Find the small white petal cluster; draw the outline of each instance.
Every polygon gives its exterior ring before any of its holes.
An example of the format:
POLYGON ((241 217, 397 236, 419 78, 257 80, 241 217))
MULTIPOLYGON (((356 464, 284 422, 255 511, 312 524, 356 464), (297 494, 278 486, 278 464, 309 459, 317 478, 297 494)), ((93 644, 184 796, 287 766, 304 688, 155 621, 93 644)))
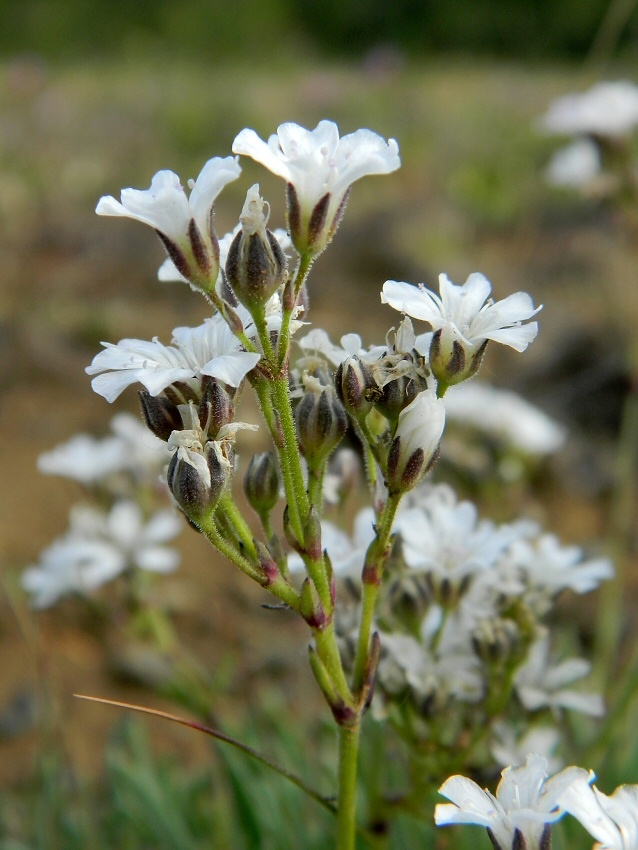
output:
POLYGON ((89 594, 129 569, 138 568, 157 573, 168 573, 178 566, 180 558, 176 551, 164 545, 180 532, 182 523, 172 510, 161 510, 146 519, 137 503, 127 500, 118 500, 108 512, 84 505, 78 505, 71 511, 69 532, 43 551, 39 562, 26 569, 22 575, 22 585, 31 596, 32 605, 37 608, 50 607, 62 597, 72 593, 89 594))
POLYGON ((90 375, 96 375, 92 382, 93 390, 110 402, 114 401, 127 386, 140 382, 152 396, 156 396, 172 384, 182 382, 192 386, 195 391, 199 390, 202 376, 210 376, 236 388, 260 359, 260 354, 243 351, 239 342, 220 315, 216 314, 196 328, 180 327, 173 330, 172 345, 166 346, 156 340, 123 339, 118 344, 102 343, 105 350, 97 354, 92 363, 85 371, 90 375))
MULTIPOLYGON (((513 689, 520 705, 528 712, 572 710, 599 717, 605 710, 600 696, 574 689, 573 684, 590 673, 590 665, 579 657, 556 662, 552 657, 548 629, 541 623, 559 592, 568 589, 581 594, 592 590, 613 573, 610 563, 602 559, 587 562, 576 547, 561 547, 555 537, 541 534, 536 523, 522 521, 503 525, 480 519, 475 505, 459 500, 447 485, 422 486, 410 492, 399 509, 393 527, 397 543, 397 565, 388 567, 387 588, 399 587, 399 595, 422 601, 421 614, 413 614, 408 628, 392 607, 392 594, 382 590, 380 634, 383 649, 377 677, 379 699, 375 713, 385 715, 395 695, 404 700, 407 687, 417 705, 428 705, 429 714, 453 704, 458 712, 463 704, 477 703, 489 691, 491 671, 489 658, 518 658, 513 689), (531 643, 521 656, 521 627, 511 611, 521 612, 525 635, 533 628, 531 643)), ((324 543, 338 570, 346 563, 349 579, 357 579, 352 556, 356 553, 361 565, 367 538, 349 542, 339 531, 334 556, 330 537, 324 543)))
POLYGON ((487 340, 493 340, 522 352, 537 335, 538 327, 536 322, 523 324, 543 308, 534 308, 530 295, 523 292, 515 293, 495 303, 490 298, 491 284, 481 273, 472 273, 464 285, 458 286, 452 283, 444 273, 439 276, 440 296, 426 289, 422 284, 415 286, 404 282, 388 281, 383 285, 381 300, 397 310, 419 320, 429 323, 434 331, 442 330, 441 347, 448 350, 456 340, 469 350, 474 350, 487 340))
POLYGON ((74 436, 66 442, 40 455, 37 463, 39 471, 45 474, 63 476, 87 485, 105 485, 110 477, 122 472, 128 472, 140 484, 143 480, 154 481, 169 459, 165 443, 149 432, 139 419, 129 414, 122 413, 114 416, 111 422, 112 435, 101 439, 82 433, 74 436))
POLYGON ((523 705, 530 713, 544 708, 572 710, 595 717, 602 717, 606 709, 601 695, 572 690, 569 686, 588 675, 592 669, 590 663, 580 658, 566 659, 555 665, 550 664, 550 638, 547 629, 541 629, 537 638, 530 648, 525 664, 517 671, 515 678, 515 692, 523 705))
POLYGON ((541 128, 548 132, 560 135, 618 137, 632 132, 638 125, 638 87, 631 81, 599 82, 585 93, 571 94, 560 97, 554 101, 539 122, 541 128))
POLYGON ((233 152, 250 157, 287 182, 295 196, 294 209, 289 205, 289 224, 295 246, 300 250, 308 246, 316 253, 323 249, 336 229, 344 200, 351 185, 364 176, 391 173, 400 167, 397 142, 392 139, 387 142, 379 135, 364 128, 340 138, 337 124, 324 120, 310 131, 294 123, 283 123, 265 143, 253 129, 243 129, 233 142, 233 152), (311 232, 313 215, 319 219, 317 232, 311 232), (326 204, 320 214, 316 212, 320 203, 326 204))
POLYGON ((564 810, 577 819, 588 832, 596 839, 595 850, 636 850, 638 846, 638 785, 620 785, 609 797, 590 784, 596 778, 591 772, 588 776, 581 776, 560 794, 559 803, 564 810))
POLYGON ((483 789, 470 779, 457 775, 446 780, 438 791, 452 803, 437 805, 435 809, 435 821, 438 826, 453 824, 476 824, 487 828, 496 850, 512 850, 516 847, 521 847, 525 850, 537 850, 549 846, 546 834, 549 826, 563 816, 565 811, 558 805, 567 789, 577 782, 589 779, 588 771, 577 767, 569 767, 549 778, 547 760, 537 754, 529 754, 524 766, 505 768, 495 794, 483 789))

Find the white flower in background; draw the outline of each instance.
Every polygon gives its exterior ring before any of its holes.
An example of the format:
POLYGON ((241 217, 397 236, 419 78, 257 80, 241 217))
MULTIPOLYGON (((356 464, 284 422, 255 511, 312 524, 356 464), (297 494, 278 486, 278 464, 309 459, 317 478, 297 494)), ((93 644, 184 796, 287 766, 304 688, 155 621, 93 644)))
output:
POLYGON ((613 577, 614 571, 611 562, 604 558, 584 560, 582 550, 576 546, 563 546, 555 535, 543 534, 533 538, 516 540, 504 558, 504 568, 517 573, 523 582, 528 603, 541 614, 548 610, 555 596, 565 589, 581 594, 589 592, 597 588, 602 581, 613 577))
POLYGON ((555 152, 552 157, 545 171, 545 177, 548 183, 558 187, 576 189, 584 189, 592 185, 601 174, 601 159, 599 150, 596 144, 588 138, 581 138, 555 152))
POLYGON ((549 779, 547 760, 537 754, 529 754, 524 766, 504 768, 495 796, 466 777, 455 775, 446 780, 439 790, 442 795, 451 800, 451 804, 437 804, 435 811, 435 822, 438 826, 459 823, 480 825, 486 827, 497 850, 508 850, 522 846, 523 850, 540 850, 548 844, 546 833, 550 824, 562 817, 564 812, 558 805, 558 800, 568 787, 588 774, 584 769, 570 766, 549 779))
POLYGON ((630 81, 600 82, 584 93, 572 94, 560 97, 554 101, 539 122, 541 128, 551 133, 566 135, 587 135, 617 137, 629 134, 638 124, 638 87, 630 81))
MULTIPOLYGON (((328 554, 336 578, 349 578, 360 580, 366 552, 375 535, 373 525, 375 521, 374 511, 368 507, 361 510, 354 519, 352 536, 329 521, 322 521, 322 547, 328 554)), ((304 569, 303 562, 300 556, 293 552, 288 555, 288 566, 291 573, 299 572, 304 569)))
POLYGON ((213 205, 218 195, 226 185, 239 177, 241 170, 236 157, 229 156, 225 158, 215 157, 206 163, 196 181, 188 181, 192 192, 187 196, 176 174, 169 170, 159 171, 153 178, 149 190, 122 189, 120 203, 112 196, 101 197, 95 211, 100 215, 129 217, 149 225, 158 232, 175 266, 189 282, 208 286, 217 279, 219 250, 218 243, 213 227, 213 205))
POLYGON ((567 787, 560 796, 559 801, 562 808, 578 820, 582 825, 596 840, 595 850, 636 850, 638 846, 638 785, 620 785, 609 797, 590 784, 595 778, 593 772, 586 776, 579 777, 577 781, 567 787))
POLYGON ((283 123, 265 143, 253 129, 243 129, 233 142, 233 153, 249 156, 288 183, 288 221, 293 243, 300 252, 310 249, 315 255, 324 248, 336 230, 349 188, 356 180, 369 175, 390 173, 401 167, 396 140, 386 141, 371 130, 361 129, 340 139, 338 128, 334 122, 323 120, 311 132, 294 123, 283 123))
POLYGON ((451 387, 444 397, 447 418, 462 425, 476 428, 489 437, 495 437, 513 448, 530 455, 543 455, 553 453, 562 447, 566 438, 565 429, 536 407, 514 392, 495 388, 476 380, 451 387))
POLYGON ((39 471, 45 474, 63 476, 87 485, 101 483, 110 476, 125 470, 134 474, 136 478, 159 474, 168 459, 165 443, 150 433, 140 420, 129 414, 121 413, 112 418, 111 425, 113 435, 100 439, 84 433, 77 434, 67 441, 40 455, 37 462, 39 471))
POLYGON ((394 528, 401 534, 403 557, 410 568, 430 573, 434 577, 452 582, 459 583, 467 577, 483 572, 494 566, 501 554, 525 531, 527 527, 516 524, 498 526, 487 520, 479 520, 476 506, 468 501, 458 502, 454 491, 445 484, 419 490, 405 508, 398 513, 394 528))
POLYGON ((481 273, 472 273, 464 284, 459 286, 452 283, 444 273, 439 276, 440 297, 428 290, 421 284, 416 286, 403 282, 389 280, 384 283, 381 298, 382 302, 412 317, 429 323, 435 331, 442 331, 441 345, 443 349, 451 348, 454 341, 460 342, 466 349, 475 350, 489 339, 509 346, 522 353, 537 335, 538 327, 536 322, 522 324, 537 313, 542 307, 534 308, 531 298, 526 292, 515 293, 496 303, 489 299, 491 284, 481 273))
POLYGON ((173 345, 165 346, 157 340, 124 339, 117 344, 103 343, 105 350, 97 354, 92 363, 85 371, 90 375, 97 375, 92 382, 93 390, 110 402, 114 401, 126 387, 137 382, 141 383, 151 395, 156 396, 170 385, 180 381, 191 385, 197 392, 202 375, 210 376, 236 388, 260 359, 260 354, 241 351, 241 345, 220 315, 216 314, 196 328, 180 327, 173 331, 173 345))
POLYGON ((545 707, 572 710, 595 717, 601 717, 605 711, 603 699, 599 694, 584 693, 570 689, 570 685, 588 675, 592 669, 590 663, 583 659, 577 658, 567 659, 554 666, 550 666, 550 637, 548 631, 543 630, 530 648, 525 663, 517 671, 514 682, 516 693, 524 707, 529 711, 535 711, 545 707))
POLYGON ((421 640, 402 633, 381 633, 382 652, 378 673, 379 686, 388 693, 401 692, 407 684, 417 698, 423 701, 434 698, 439 706, 443 706, 450 700, 474 703, 484 697, 484 682, 479 661, 469 645, 464 646, 447 628, 435 654, 429 649, 430 637, 428 633, 436 620, 435 616, 431 623, 424 621, 421 640))
POLYGON ((548 761, 548 771, 553 772, 559 770, 565 763, 559 758, 554 755, 561 738, 561 732, 556 728, 548 726, 536 726, 529 729, 518 738, 513 726, 503 721, 496 721, 491 728, 492 739, 490 746, 490 751, 496 762, 503 767, 510 765, 515 766, 524 764, 528 753, 532 752, 543 756, 548 761))
POLYGON ((160 510, 145 520, 138 504, 127 500, 116 501, 109 513, 84 505, 72 508, 69 532, 42 552, 40 562, 24 571, 22 578, 23 587, 31 594, 34 607, 48 607, 68 593, 89 593, 116 577, 129 568, 139 568, 153 572, 164 573, 174 570, 178 565, 180 557, 176 551, 164 545, 181 531, 182 523, 172 510, 160 510))

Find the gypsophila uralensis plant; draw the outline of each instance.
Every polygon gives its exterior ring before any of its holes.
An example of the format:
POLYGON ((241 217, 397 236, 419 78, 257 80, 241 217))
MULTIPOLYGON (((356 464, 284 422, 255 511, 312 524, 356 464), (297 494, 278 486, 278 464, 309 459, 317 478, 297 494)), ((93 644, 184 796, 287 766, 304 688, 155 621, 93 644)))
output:
MULTIPOLYGON (((487 347, 499 343, 522 353, 536 337, 539 307, 522 291, 494 302, 489 281, 478 272, 458 286, 441 274, 438 295, 420 283, 385 281, 380 299, 396 312, 385 339, 369 347, 353 332, 334 344, 325 330, 306 327, 310 267, 335 235, 354 182, 366 176, 388 174, 400 167, 397 143, 364 129, 340 138, 336 124, 323 120, 313 131, 287 123, 265 142, 251 129, 240 132, 232 152, 252 157, 286 182, 287 230, 270 230, 270 208, 255 184, 249 189, 234 232, 219 237, 214 228, 214 206, 225 184, 240 177, 238 156, 210 159, 187 194, 174 172, 159 171, 148 190, 123 189, 120 200, 103 197, 96 208, 100 215, 127 216, 154 227, 167 251, 159 279, 185 282, 204 296, 212 313, 197 328, 177 327, 169 343, 136 339, 107 342, 88 368, 94 390, 111 403, 131 385, 138 385, 143 420, 162 450, 165 481, 177 509, 227 560, 308 624, 310 667, 339 731, 337 848, 355 848, 358 758, 362 718, 371 706, 374 717, 405 742, 406 780, 398 790, 379 783, 381 797, 369 802, 389 820, 394 804, 426 817, 423 801, 453 769, 484 771, 519 761, 530 748, 543 751, 505 774, 495 797, 459 776, 448 780, 441 790, 453 803, 437 808, 437 823, 472 822, 486 825, 497 849, 546 847, 549 824, 559 817, 559 792, 586 773, 573 767, 547 782, 547 766, 566 712, 599 716, 604 710, 601 696, 575 686, 590 670, 585 659, 564 658, 552 639, 551 614, 560 593, 589 593, 613 572, 606 559, 588 560, 577 547, 566 547, 529 520, 500 525, 480 518, 475 505, 459 499, 450 487, 428 480, 440 452, 448 397, 455 418, 486 426, 479 407, 504 399, 485 390, 463 396, 460 385, 477 374, 487 347), (240 401, 245 391, 255 394, 271 449, 249 459, 242 486, 260 525, 243 515, 236 498, 240 485, 236 443, 258 424, 241 420, 240 401), (368 494, 351 534, 334 522, 347 500, 361 493, 363 480, 368 494), (357 439, 358 451, 342 445, 348 430, 357 439)), ((94 526, 101 540, 128 542, 127 554, 104 561, 100 581, 131 564, 154 570, 170 566, 154 545, 169 539, 175 517, 168 516, 158 536, 157 518, 118 501, 94 526)), ((44 470, 99 479, 128 464, 128 454, 106 440, 97 452, 81 438, 41 459, 44 470), (84 452, 91 462, 75 463, 84 452)), ((514 425, 503 414, 495 425, 531 453, 553 451, 563 440, 562 430, 521 401, 514 425), (531 436, 521 439, 516 423, 529 420, 531 436)), ((37 605, 48 605, 68 589, 90 591, 98 579, 88 560, 67 579, 46 583, 58 553, 51 551, 23 578, 37 605)), ((78 545, 75 519, 67 546, 78 545)))

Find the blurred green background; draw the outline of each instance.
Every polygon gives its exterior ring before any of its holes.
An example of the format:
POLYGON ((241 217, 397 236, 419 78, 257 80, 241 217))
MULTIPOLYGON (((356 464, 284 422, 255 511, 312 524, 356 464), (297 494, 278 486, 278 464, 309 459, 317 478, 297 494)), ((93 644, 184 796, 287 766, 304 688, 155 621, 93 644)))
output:
POLYGON ((63 0, 25 0, 19 3, 4 0, 0 12, 0 48, 5 56, 29 49, 58 60, 135 53, 139 50, 164 50, 173 57, 264 62, 278 61, 285 54, 339 57, 355 61, 377 46, 386 44, 417 57, 434 56, 444 52, 523 59, 581 59, 592 49, 602 25, 618 28, 618 47, 626 52, 636 51, 638 23, 634 2, 620 0, 610 5, 609 0, 415 0, 248 0, 230 3, 219 0, 63 0))

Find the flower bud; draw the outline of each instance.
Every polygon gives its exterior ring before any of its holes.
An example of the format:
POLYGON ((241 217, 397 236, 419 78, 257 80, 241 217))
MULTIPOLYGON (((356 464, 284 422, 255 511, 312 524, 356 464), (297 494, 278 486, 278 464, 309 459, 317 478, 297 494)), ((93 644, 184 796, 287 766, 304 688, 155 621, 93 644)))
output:
POLYGON ((280 484, 278 466, 274 455, 271 451, 253 455, 248 465, 243 484, 245 493, 249 503, 258 515, 267 517, 279 499, 280 484))
POLYGON ((331 387, 323 387, 317 382, 305 394, 295 409, 295 418, 300 448, 311 468, 316 468, 324 461, 345 435, 348 425, 347 413, 331 387))
POLYGON ((480 366, 488 341, 487 339, 478 346, 469 344, 452 335, 444 334, 445 328, 440 328, 433 335, 429 354, 430 366, 438 382, 445 386, 454 385, 474 376, 477 372, 480 366))
POLYGON ((320 600, 318 592, 313 582, 310 578, 306 578, 303 583, 300 596, 300 612, 302 616, 310 626, 311 628, 320 630, 326 627, 329 623, 329 619, 320 600))
POLYGON ((375 403, 376 408, 383 414, 394 428, 397 424, 400 414, 419 394, 428 388, 427 379, 411 374, 406 374, 395 378, 389 381, 379 390, 375 403))
POLYGON ((422 479, 435 461, 445 422, 445 410, 442 400, 437 398, 431 389, 422 392, 401 412, 390 449, 387 462, 386 483, 391 495, 406 492, 416 486, 422 479))
POLYGON ((214 379, 207 379, 198 411, 198 417, 202 429, 211 439, 216 439, 221 428, 233 421, 235 408, 232 396, 220 382, 214 379))
POLYGON ((373 394, 378 392, 376 383, 369 367, 356 356, 350 356, 338 366, 335 375, 335 387, 339 398, 347 411, 356 418, 363 418, 371 411, 373 394))
POLYGON ((241 229, 234 239, 229 250, 226 265, 226 275, 229 285, 240 302, 250 310, 265 303, 285 281, 286 259, 277 239, 266 227, 269 211, 269 207, 259 195, 259 186, 256 184, 248 190, 245 204, 240 217, 241 229))
POLYGON ((167 398, 160 396, 151 396, 147 391, 143 390, 138 393, 141 405, 142 413, 145 423, 154 435, 166 442, 173 431, 181 429, 182 425, 181 415, 177 406, 167 398))
POLYGON ((169 447, 176 449, 169 464, 167 475, 167 484, 178 505, 190 518, 196 520, 204 514, 212 511, 221 497, 232 474, 233 466, 233 450, 231 445, 210 441, 203 448, 197 435, 192 431, 173 431, 168 441, 169 447))
POLYGON ((472 644, 477 655, 487 664, 493 664, 501 667, 516 651, 520 644, 521 636, 517 624, 511 619, 495 618, 491 620, 483 620, 476 627, 472 636, 472 644))

